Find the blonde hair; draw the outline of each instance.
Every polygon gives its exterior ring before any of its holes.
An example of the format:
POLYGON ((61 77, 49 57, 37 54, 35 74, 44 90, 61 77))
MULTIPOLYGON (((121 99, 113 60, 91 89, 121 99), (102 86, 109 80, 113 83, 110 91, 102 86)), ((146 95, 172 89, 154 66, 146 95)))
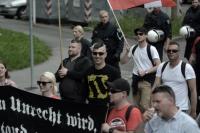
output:
POLYGON ((75 26, 73 29, 75 29, 83 35, 84 34, 84 30, 82 26, 80 25, 75 26))
POLYGON ((55 96, 58 90, 57 86, 56 81, 55 75, 51 72, 47 72, 49 71, 45 72, 42 74, 40 75, 46 77, 47 78, 52 82, 53 86, 53 93, 55 96))

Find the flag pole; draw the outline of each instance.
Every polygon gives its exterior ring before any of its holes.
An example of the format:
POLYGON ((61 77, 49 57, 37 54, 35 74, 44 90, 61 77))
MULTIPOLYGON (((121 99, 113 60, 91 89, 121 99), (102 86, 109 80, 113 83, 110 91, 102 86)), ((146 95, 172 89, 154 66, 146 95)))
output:
POLYGON ((108 3, 112 13, 117 24, 119 28, 122 33, 123 39, 124 37, 125 42, 126 46, 125 44, 126 48, 128 48, 131 46, 128 44, 128 42, 125 36, 119 23, 116 16, 110 3, 109 0, 107 0, 108 3))
POLYGON ((58 10, 58 15, 59 29, 59 33, 60 47, 60 54, 61 62, 61 66, 63 66, 63 60, 62 62, 63 58, 62 54, 63 56, 62 42, 62 35, 61 22, 60 8, 60 0, 57 0, 57 4, 58 8, 57 6, 58 10))

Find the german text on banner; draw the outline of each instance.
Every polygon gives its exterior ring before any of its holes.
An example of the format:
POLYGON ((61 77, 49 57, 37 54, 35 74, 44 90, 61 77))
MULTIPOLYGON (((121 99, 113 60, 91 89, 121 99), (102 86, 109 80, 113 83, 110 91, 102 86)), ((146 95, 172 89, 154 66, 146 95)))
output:
POLYGON ((2 86, 0 89, 0 132, 3 133, 96 133, 100 132, 101 124, 104 122, 106 110, 106 107, 99 106, 95 106, 84 104, 70 103, 65 101, 48 98, 41 96, 29 93, 15 88, 7 86, 2 86))

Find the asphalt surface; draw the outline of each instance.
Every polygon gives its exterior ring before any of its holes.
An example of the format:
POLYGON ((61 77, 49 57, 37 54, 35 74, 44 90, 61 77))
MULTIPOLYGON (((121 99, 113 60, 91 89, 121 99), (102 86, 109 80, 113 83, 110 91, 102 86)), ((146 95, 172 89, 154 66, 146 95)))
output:
MULTIPOLYGON (((33 71, 33 87, 37 87, 33 89, 30 89, 31 85, 31 70, 30 68, 26 68, 24 69, 11 72, 11 79, 17 83, 18 87, 19 88, 23 90, 38 94, 40 93, 37 85, 36 82, 39 78, 40 74, 46 71, 50 71, 54 73, 57 69, 61 61, 60 51, 60 47, 59 34, 58 26, 53 25, 37 24, 33 26, 33 35, 44 41, 52 50, 52 56, 46 61, 38 65, 34 66, 33 71)), ((0 27, 3 28, 25 33, 25 34, 29 34, 29 23, 26 21, 22 21, 11 19, 6 19, 0 18, 0 27)), ((73 37, 72 33, 71 26, 64 26, 62 30, 63 52, 63 57, 67 57, 67 45, 73 37)), ((122 77, 129 80, 130 83, 131 81, 132 66, 132 62, 131 60, 128 64, 122 65, 121 64, 122 77)), ((174 38, 174 40, 178 41, 181 45, 181 56, 183 56, 185 44, 185 40, 183 38, 179 37, 178 38, 174 38)), ((91 32, 86 32, 85 35, 86 38, 91 38, 91 32)), ((134 39, 127 39, 130 44, 134 44, 134 39)), ((165 61, 166 59, 166 54, 164 59, 165 61)))

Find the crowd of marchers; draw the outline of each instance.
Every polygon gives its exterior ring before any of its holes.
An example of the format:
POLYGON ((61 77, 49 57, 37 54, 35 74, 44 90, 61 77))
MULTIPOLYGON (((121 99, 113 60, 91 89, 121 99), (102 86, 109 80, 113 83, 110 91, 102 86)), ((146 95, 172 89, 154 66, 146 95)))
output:
MULTIPOLYGON (((181 49, 178 42, 172 41, 171 24, 170 17, 158 7, 153 8, 147 12, 142 27, 134 28, 134 36, 136 36, 136 44, 129 44, 117 26, 109 21, 109 12, 102 9, 99 13, 100 22, 97 24, 92 33, 91 40, 85 38, 83 27, 79 25, 73 27, 73 33, 74 37, 68 45, 68 56, 60 63, 56 72, 43 72, 38 79, 37 83, 40 88, 41 95, 52 98, 57 99, 80 103, 99 105, 108 107, 106 122, 102 124, 101 132, 108 133, 131 133, 135 132, 156 133, 200 133, 199 125, 200 123, 200 40, 200 0, 192 0, 191 7, 187 10, 182 23, 181 34, 186 38, 186 45, 184 57, 188 60, 185 63, 180 57, 180 53, 181 49), (120 64, 127 64, 131 58, 133 63, 131 86, 128 81, 121 77, 121 73, 120 64), (167 55, 168 59, 163 62, 163 52, 167 55), (132 96, 131 101, 128 97, 130 91, 132 96), (58 88, 56 82, 60 83, 58 88)), ((0 86, 10 85, 16 87, 15 82, 11 80, 5 63, 0 60, 0 86)))

